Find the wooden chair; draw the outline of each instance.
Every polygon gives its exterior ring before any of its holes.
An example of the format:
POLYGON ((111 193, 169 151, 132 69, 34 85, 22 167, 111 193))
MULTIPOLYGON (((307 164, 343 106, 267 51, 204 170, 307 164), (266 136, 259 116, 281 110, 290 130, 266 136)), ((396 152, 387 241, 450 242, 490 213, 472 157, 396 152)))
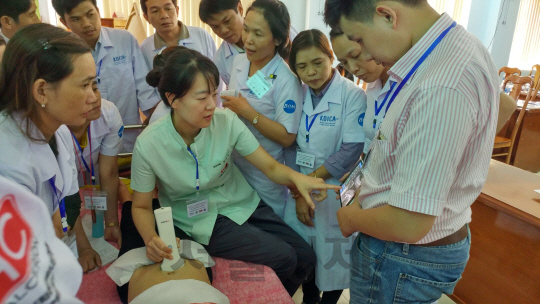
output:
POLYGON ((520 70, 517 68, 504 67, 499 70, 499 75, 500 77, 501 73, 505 73, 504 77, 506 78, 507 76, 512 75, 521 76, 521 70, 520 70))
POLYGON ((537 86, 536 85, 538 82, 540 78, 540 65, 534 65, 531 70, 529 74, 529 76, 533 77, 532 76, 532 72, 536 70, 533 82, 533 85, 537 86))
POLYGON ((500 137, 502 136, 495 136, 494 149, 500 149, 502 148, 509 149, 505 152, 500 153, 496 154, 493 154, 492 157, 502 156, 506 156, 505 161, 506 164, 510 164, 510 160, 512 153, 517 134, 521 123, 525 114, 528 104, 532 97, 536 95, 539 88, 540 90, 540 85, 532 86, 533 81, 532 78, 527 76, 522 76, 510 75, 506 77, 503 83, 503 87, 507 87, 506 86, 508 82, 513 82, 513 88, 509 95, 515 100, 517 101, 519 95, 522 90, 522 88, 525 84, 529 84, 530 86, 527 96, 521 109, 512 131, 510 138, 500 137))

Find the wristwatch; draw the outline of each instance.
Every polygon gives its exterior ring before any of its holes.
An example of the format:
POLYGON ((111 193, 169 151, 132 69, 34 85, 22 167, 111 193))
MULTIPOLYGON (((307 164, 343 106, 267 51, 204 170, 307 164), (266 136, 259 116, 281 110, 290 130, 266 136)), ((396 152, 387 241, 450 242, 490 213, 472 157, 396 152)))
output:
POLYGON ((252 125, 256 125, 258 123, 258 119, 260 115, 260 113, 257 113, 257 114, 253 120, 252 123, 252 125))
POLYGON ((117 222, 108 222, 106 225, 106 227, 110 227, 119 226, 119 223, 117 222))

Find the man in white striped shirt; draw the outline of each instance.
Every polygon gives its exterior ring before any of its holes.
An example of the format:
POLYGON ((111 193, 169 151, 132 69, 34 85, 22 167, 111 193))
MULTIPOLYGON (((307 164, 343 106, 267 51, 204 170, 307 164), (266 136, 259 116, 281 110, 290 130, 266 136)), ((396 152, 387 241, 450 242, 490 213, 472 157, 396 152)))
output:
POLYGON ((438 300, 442 293, 451 294, 467 263, 470 246, 468 224, 471 220, 471 205, 478 196, 486 179, 493 146, 499 101, 497 70, 489 53, 477 38, 458 25, 446 14, 440 15, 424 0, 326 0, 325 22, 332 27, 341 29, 350 39, 360 44, 364 55, 387 67, 391 67, 389 80, 393 86, 387 104, 377 104, 386 114, 365 158, 361 190, 354 203, 338 211, 338 219, 343 235, 348 236, 357 231, 361 232, 351 251, 351 303, 429 303, 438 300))

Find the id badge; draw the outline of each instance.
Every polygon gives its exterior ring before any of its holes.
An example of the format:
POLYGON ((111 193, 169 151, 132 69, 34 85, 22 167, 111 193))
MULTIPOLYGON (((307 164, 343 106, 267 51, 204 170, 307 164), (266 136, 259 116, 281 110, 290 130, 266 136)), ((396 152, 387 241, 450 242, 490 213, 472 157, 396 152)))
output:
POLYGON ((101 191, 94 189, 80 189, 81 198, 84 203, 86 209, 90 210, 94 210, 107 211, 107 195, 105 191, 101 191))
POLYGON ((315 155, 298 151, 297 150, 296 159, 296 164, 301 166, 310 168, 314 168, 315 160, 315 155))
POLYGON ((267 80, 263 73, 259 70, 252 77, 248 79, 246 83, 249 89, 256 95, 258 99, 260 99, 272 88, 272 84, 267 80))
POLYGON ((204 196, 198 196, 195 198, 186 200, 187 208, 187 214, 188 218, 189 218, 203 214, 208 212, 208 198, 204 196))

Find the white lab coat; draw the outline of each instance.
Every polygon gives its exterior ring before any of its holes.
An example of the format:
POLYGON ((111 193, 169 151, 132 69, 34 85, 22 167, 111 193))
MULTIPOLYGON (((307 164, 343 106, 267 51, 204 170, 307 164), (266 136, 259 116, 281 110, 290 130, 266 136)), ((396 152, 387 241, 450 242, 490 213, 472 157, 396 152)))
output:
MULTIPOLYGON (((96 63, 96 71, 98 71, 100 81, 98 85, 102 98, 110 101, 114 103, 118 109, 125 125, 133 125, 142 123, 139 111, 139 107, 143 112, 156 106, 160 99, 156 90, 148 85, 146 81, 146 77, 149 71, 144 61, 143 56, 137 41, 133 35, 124 30, 102 27, 100 37, 96 46, 96 50, 92 53, 96 63)), ((136 138, 140 134, 140 130, 128 130, 123 139, 122 152, 132 152, 136 138)))
MULTIPOLYGON (((347 79, 337 74, 330 84, 329 89, 315 109, 313 109, 312 97, 308 87, 304 84, 304 104, 302 118, 297 138, 297 142, 300 151, 315 155, 315 163, 313 168, 301 166, 299 171, 304 174, 308 174, 324 164, 325 160, 340 149, 342 143, 359 143, 364 142, 364 134, 360 121, 366 109, 366 94, 362 89, 347 79), (309 124, 313 119, 318 114, 309 132, 309 142, 306 142, 306 115, 309 116, 309 124)), ((301 235, 314 249, 317 255, 316 276, 316 284, 321 291, 329 291, 349 288, 349 269, 335 261, 349 262, 349 251, 353 243, 354 237, 344 238, 341 233, 336 214, 340 206, 340 201, 335 199, 334 191, 328 191, 328 197, 321 202, 316 202, 315 216, 313 220, 314 227, 307 227, 296 218, 296 201, 289 196, 285 213, 285 222, 301 235), (341 250, 336 250, 341 256, 336 255, 334 248, 336 245, 341 246, 341 250), (335 263, 331 268, 327 269, 324 265, 335 263)), ((328 184, 340 185, 338 177, 325 180, 328 184)))
POLYGON ((19 113, 15 113, 11 116, 1 112, 0 117, 0 169, 1 175, 25 187, 44 201, 51 217, 58 208, 60 201, 67 196, 72 195, 78 192, 77 171, 76 172, 73 144, 64 140, 69 137, 69 129, 63 124, 55 133, 58 152, 58 157, 55 156, 49 144, 45 142, 42 134, 32 122, 29 123, 34 138, 43 138, 43 141, 32 141, 25 136, 26 122, 19 113), (52 177, 54 181, 58 197, 56 197, 49 181, 52 177))
POLYGON ((3 274, 6 278, 2 280, 3 297, 4 303, 50 303, 54 302, 76 304, 84 304, 76 296, 82 281, 82 268, 73 254, 63 241, 56 236, 51 217, 47 216, 46 204, 39 198, 34 195, 25 187, 3 176, 0 176, 0 217, 4 225, 0 225, 4 246, 0 246, 0 252, 3 258, 1 263, 3 274))
MULTIPOLYGON (((189 33, 189 38, 181 40, 179 40, 178 45, 197 51, 212 60, 216 51, 216 46, 214 40, 207 31, 200 27, 186 26, 189 33)), ((141 44, 142 53, 143 53, 147 67, 150 71, 153 67, 153 59, 165 47, 156 48, 155 43, 155 33, 145 39, 141 44)))
MULTIPOLYGON (((229 89, 234 89, 245 97, 251 106, 262 115, 283 125, 290 134, 297 134, 302 113, 302 88, 299 81, 282 58, 277 54, 261 71, 267 78, 271 73, 277 76, 272 82, 273 86, 260 100, 251 92, 246 83, 249 71, 250 63, 245 54, 239 54, 234 60, 229 89)), ((286 187, 273 182, 254 166, 242 157, 236 154, 235 163, 251 186, 257 191, 262 200, 272 207, 277 215, 283 218, 288 192, 286 187)), ((265 137, 248 120, 241 119, 255 136, 263 148, 275 159, 280 163, 284 163, 284 148, 279 144, 265 137)))
POLYGON ((229 86, 231 71, 232 73, 234 58, 238 55, 245 52, 245 50, 240 51, 236 45, 232 45, 226 41, 223 41, 221 45, 218 49, 215 55, 213 60, 218 69, 220 73, 221 78, 226 85, 229 86))
MULTIPOLYGON (((101 117, 95 120, 90 123, 90 132, 92 137, 91 142, 92 150, 91 152, 89 143, 83 150, 83 157, 91 171, 90 154, 94 165, 94 172, 96 179, 96 183, 100 184, 99 175, 99 154, 110 156, 117 156, 121 150, 124 127, 122 120, 118 111, 114 104, 106 100, 101 99, 101 117)), ((81 159, 74 159, 78 174, 78 182, 80 187, 84 187, 84 180, 81 172, 85 172, 86 176, 90 176, 81 159)), ((63 140, 66 142, 72 142, 76 145, 73 141, 71 133, 62 133, 63 136, 69 136, 63 140)), ((76 148, 76 156, 81 157, 80 149, 74 145, 74 151, 76 148)))

